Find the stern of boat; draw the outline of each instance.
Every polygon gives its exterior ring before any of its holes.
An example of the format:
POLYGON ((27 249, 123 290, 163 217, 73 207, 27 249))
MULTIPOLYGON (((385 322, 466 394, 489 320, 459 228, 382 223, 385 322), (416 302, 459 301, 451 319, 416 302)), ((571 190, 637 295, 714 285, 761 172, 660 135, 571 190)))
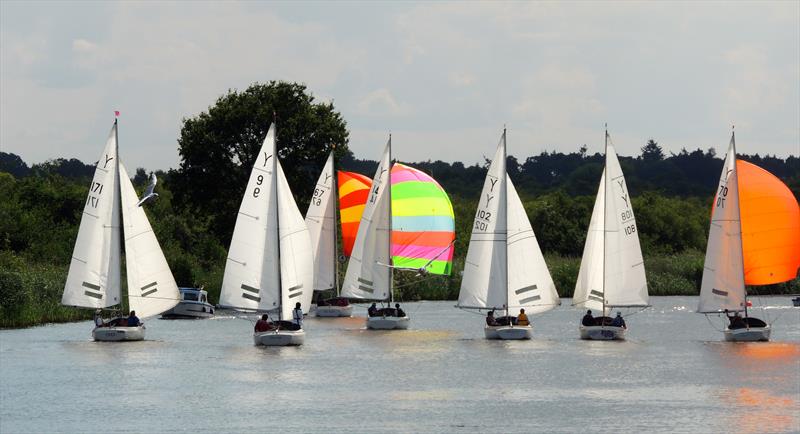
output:
POLYGON ((379 316, 374 317, 368 317, 366 324, 368 329, 381 330, 393 330, 398 329, 403 330, 408 329, 410 320, 408 316, 401 317, 379 316))
POLYGON ((608 326, 580 326, 580 337, 584 340, 625 340, 626 336, 626 329, 622 327, 608 326))
POLYGON ((92 332, 92 336, 95 341, 113 342, 126 341, 140 341, 144 339, 145 335, 145 328, 143 324, 137 327, 95 327, 92 332))
POLYGON ((501 326, 490 326, 486 325, 484 328, 486 339, 515 340, 524 340, 531 339, 532 335, 532 326, 507 326, 509 325, 501 326))
POLYGON ((304 344, 305 332, 302 328, 299 330, 273 330, 265 332, 254 333, 253 337, 255 345, 270 346, 298 346, 304 344))
POLYGON ((737 329, 725 329, 724 334, 726 341, 737 342, 746 342, 769 341, 771 332, 770 326, 764 327, 753 327, 737 329))

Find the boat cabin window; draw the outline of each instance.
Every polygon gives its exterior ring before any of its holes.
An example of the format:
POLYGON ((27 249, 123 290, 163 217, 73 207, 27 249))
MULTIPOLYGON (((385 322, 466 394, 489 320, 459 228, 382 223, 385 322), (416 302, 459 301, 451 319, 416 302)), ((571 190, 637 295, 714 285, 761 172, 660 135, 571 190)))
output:
POLYGON ((198 295, 197 293, 189 292, 185 292, 183 295, 183 300, 192 301, 198 301, 198 295))

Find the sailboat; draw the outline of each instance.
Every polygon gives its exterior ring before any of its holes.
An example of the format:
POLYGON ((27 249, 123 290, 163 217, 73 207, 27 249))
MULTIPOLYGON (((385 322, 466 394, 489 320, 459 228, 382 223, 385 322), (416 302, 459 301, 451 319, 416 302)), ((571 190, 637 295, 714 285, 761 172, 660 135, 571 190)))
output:
POLYGON ((314 254, 314 282, 313 289, 320 292, 335 289, 335 297, 327 300, 320 299, 317 304, 316 317, 351 317, 353 308, 347 298, 340 297, 340 292, 338 274, 337 235, 336 202, 336 172, 334 166, 334 151, 331 151, 315 187, 306 216, 305 221, 309 231, 314 254))
POLYGON ((512 309, 526 309, 529 314, 546 312, 560 305, 560 300, 527 215, 517 192, 506 170, 506 131, 504 130, 484 183, 474 221, 464 269, 457 307, 465 309, 488 309, 505 311, 505 316, 497 319, 498 325, 485 324, 484 331, 486 339, 518 340, 532 338, 532 326, 528 324, 518 324, 516 316, 510 316, 512 309))
MULTIPOLYGON (((174 307, 179 301, 179 292, 175 281, 125 168, 119 161, 118 144, 118 124, 115 120, 102 155, 98 161, 84 209, 62 298, 62 305, 96 309, 107 308, 121 304, 121 247, 120 236, 124 234, 129 309, 144 318, 159 314, 174 307)), ((97 325, 92 332, 93 339, 99 341, 130 341, 143 340, 145 336, 144 324, 129 327, 122 317, 105 324, 97 325)))
POLYGON ((274 122, 270 127, 254 164, 239 210, 227 258, 220 297, 220 306, 244 311, 273 313, 279 317, 273 330, 253 333, 254 344, 269 346, 303 345, 306 332, 297 324, 291 322, 293 309, 298 302, 305 313, 310 307, 314 281, 314 261, 309 233, 304 220, 297 206, 276 153, 275 128, 274 122))
POLYGON ((612 308, 649 307, 649 299, 643 259, 630 197, 614 147, 607 130, 605 134, 605 164, 591 218, 573 298, 573 304, 601 312, 601 316, 593 318, 593 323, 580 325, 580 339, 601 340, 623 340, 627 329, 623 321, 620 325, 612 325, 613 320, 607 316, 612 308))
POLYGON ((724 330, 725 341, 769 341, 772 327, 762 320, 749 315, 746 285, 762 285, 778 283, 796 278, 800 260, 800 210, 793 194, 783 183, 768 172, 750 163, 736 160, 735 134, 732 133, 728 151, 715 195, 697 313, 725 313, 731 322, 724 330), (744 317, 739 317, 739 312, 744 312, 744 317))
MULTIPOLYGON (((342 287, 342 296, 357 299, 394 302, 394 297, 392 289, 393 277, 391 246, 392 218, 391 177, 391 135, 372 181, 368 197, 361 218, 342 287)), ((408 315, 403 312, 401 316, 397 316, 397 312, 388 312, 393 314, 367 317, 367 328, 384 330, 399 329, 408 329, 410 320, 408 315)))

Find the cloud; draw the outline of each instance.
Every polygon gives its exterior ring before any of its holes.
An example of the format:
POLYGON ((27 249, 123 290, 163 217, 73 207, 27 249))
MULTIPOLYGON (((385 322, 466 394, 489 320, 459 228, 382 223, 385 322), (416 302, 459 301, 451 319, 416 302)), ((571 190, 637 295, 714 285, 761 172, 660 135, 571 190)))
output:
POLYGON ((398 103, 393 95, 388 89, 382 88, 370 92, 361 99, 358 104, 358 113, 365 116, 398 116, 405 115, 409 113, 408 107, 398 103))

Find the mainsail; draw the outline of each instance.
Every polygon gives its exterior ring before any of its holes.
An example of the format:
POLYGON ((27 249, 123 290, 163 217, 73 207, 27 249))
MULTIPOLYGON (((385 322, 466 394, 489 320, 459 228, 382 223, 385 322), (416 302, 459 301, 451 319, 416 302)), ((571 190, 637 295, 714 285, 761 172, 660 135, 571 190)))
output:
POLYGON ((227 258, 220 297, 220 305, 230 307, 252 310, 271 310, 279 308, 280 298, 280 268, 278 254, 277 174, 275 160, 275 133, 273 124, 270 128, 255 161, 238 214, 227 258))
POLYGON ((506 172, 506 136, 504 132, 487 174, 473 225, 459 297, 458 306, 465 308, 525 308, 532 314, 544 312, 561 303, 525 210, 514 186, 506 172))
POLYGON ((175 306, 180 301, 180 294, 174 278, 145 213, 142 207, 138 205, 139 200, 124 165, 119 163, 122 211, 124 229, 126 269, 130 310, 136 312, 138 316, 144 318, 159 314, 175 306))
POLYGON ((614 147, 606 131, 606 148, 605 165, 585 242, 584 251, 573 297, 573 303, 601 311, 605 314, 605 309, 613 307, 646 307, 649 302, 643 257, 642 256, 637 227, 628 190, 614 147))
POLYGON ((733 134, 715 195, 701 286, 698 312, 703 313, 720 312, 725 310, 740 311, 745 309, 745 287, 743 267, 742 235, 739 205, 739 188, 735 149, 735 139, 733 134))
POLYGON ((336 230, 334 187, 334 155, 332 150, 329 156, 315 187, 305 219, 308 229, 314 254, 314 280, 313 289, 317 291, 329 290, 335 286, 336 258, 336 230))
POLYGON ((108 137, 105 148, 96 165, 96 169, 90 186, 69 268, 62 300, 63 305, 91 308, 102 308, 120 304, 120 202, 117 133, 117 123, 115 122, 108 137))
POLYGON ((363 299, 386 300, 391 297, 391 259, 390 254, 391 232, 391 190, 390 186, 391 142, 391 137, 386 146, 383 156, 373 179, 366 204, 359 225, 353 249, 350 258, 341 293, 343 297, 363 299))

